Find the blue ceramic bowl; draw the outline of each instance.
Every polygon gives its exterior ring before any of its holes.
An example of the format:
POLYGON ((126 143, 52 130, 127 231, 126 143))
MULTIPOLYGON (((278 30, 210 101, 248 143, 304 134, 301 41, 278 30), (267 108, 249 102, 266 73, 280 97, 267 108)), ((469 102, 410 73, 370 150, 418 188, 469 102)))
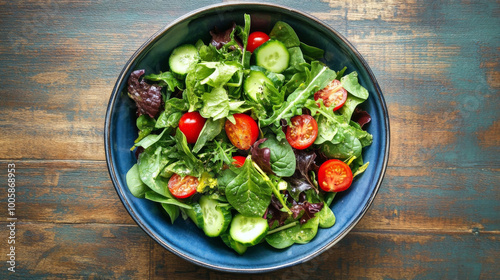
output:
POLYGON ((244 273, 270 271, 305 262, 327 250, 344 237, 360 220, 371 204, 381 184, 388 160, 389 148, 389 123, 387 109, 380 89, 374 76, 366 62, 347 40, 332 28, 309 15, 286 7, 263 3, 233 3, 210 6, 190 13, 176 20, 158 32, 140 47, 126 64, 118 78, 109 101, 105 122, 105 146, 108 169, 117 192, 125 207, 136 222, 148 235, 164 247, 175 254, 196 264, 217 270, 244 273), (127 78, 134 69, 145 69, 147 73, 156 73, 167 70, 169 53, 177 46, 186 43, 194 43, 200 38, 209 42, 209 32, 215 25, 221 29, 227 27, 232 22, 243 25, 244 13, 251 14, 253 30, 269 31, 277 20, 285 21, 293 27, 303 42, 324 49, 326 62, 332 69, 337 71, 347 65, 348 72, 358 71, 360 83, 371 93, 368 101, 364 103, 364 109, 370 113, 372 120, 367 129, 373 136, 373 144, 365 149, 363 153, 364 160, 370 162, 369 168, 356 180, 349 190, 336 196, 332 207, 337 219, 336 224, 328 229, 320 229, 317 235, 310 243, 303 245, 295 245, 283 250, 274 249, 266 244, 262 244, 249 248, 243 256, 237 254, 223 243, 220 238, 209 238, 189 220, 178 219, 173 225, 159 204, 143 199, 137 199, 128 190, 125 177, 128 170, 136 161, 134 154, 129 150, 138 133, 135 124, 135 104, 127 97, 126 90, 127 78))

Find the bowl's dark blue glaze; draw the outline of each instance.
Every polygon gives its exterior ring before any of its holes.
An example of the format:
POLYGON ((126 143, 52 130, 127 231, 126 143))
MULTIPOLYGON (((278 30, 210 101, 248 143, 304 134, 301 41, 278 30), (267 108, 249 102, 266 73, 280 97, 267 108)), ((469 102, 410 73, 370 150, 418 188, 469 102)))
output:
POLYGON ((106 157, 111 178, 120 198, 132 217, 143 230, 162 246, 181 257, 200 265, 218 270, 237 272, 264 272, 286 267, 306 261, 322 253, 340 240, 357 224, 372 202, 381 184, 388 160, 389 150, 389 123, 387 110, 380 88, 366 62, 347 40, 330 27, 309 15, 286 7, 262 3, 234 3, 212 6, 195 11, 178 19, 151 37, 129 60, 119 76, 110 98, 105 121, 105 141, 106 157), (178 219, 173 225, 158 203, 133 197, 126 185, 125 175, 136 159, 130 148, 137 135, 135 124, 135 106, 126 94, 126 82, 129 75, 134 69, 146 69, 146 73, 156 73, 167 70, 167 60, 171 51, 178 45, 186 43, 194 43, 201 38, 207 43, 209 39, 209 30, 216 26, 222 29, 228 26, 232 21, 242 25, 244 13, 251 14, 253 30, 269 31, 277 20, 285 21, 293 27, 303 42, 324 49, 326 62, 332 69, 337 71, 347 65, 348 72, 358 71, 360 83, 370 92, 370 97, 363 107, 372 117, 372 121, 368 126, 368 130, 373 136, 373 144, 365 149, 363 153, 364 160, 370 162, 369 168, 354 183, 348 191, 337 195, 331 207, 337 218, 336 224, 332 228, 319 230, 317 235, 310 243, 303 245, 294 245, 287 249, 277 250, 263 244, 249 248, 243 256, 238 255, 218 238, 209 238, 189 220, 178 219))

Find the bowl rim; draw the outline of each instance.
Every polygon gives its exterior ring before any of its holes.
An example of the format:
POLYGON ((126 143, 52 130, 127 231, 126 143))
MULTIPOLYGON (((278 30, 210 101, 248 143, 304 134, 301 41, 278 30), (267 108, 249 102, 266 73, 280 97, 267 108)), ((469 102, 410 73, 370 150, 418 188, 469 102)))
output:
POLYGON ((310 14, 283 5, 264 2, 226 2, 206 6, 193 10, 175 19, 156 32, 145 41, 133 54, 128 60, 120 73, 112 91, 106 111, 104 126, 104 138, 106 161, 109 174, 116 192, 127 211, 138 226, 150 237, 163 247, 178 256, 184 259, 201 266, 218 271, 238 273, 261 273, 268 272, 296 265, 311 260, 332 247, 346 236, 359 222, 372 204, 381 185, 386 172, 389 158, 390 140, 390 135, 389 116, 385 100, 379 85, 371 69, 366 61, 353 45, 342 35, 321 20, 310 14), (340 233, 337 237, 315 251, 308 254, 297 260, 270 267, 258 268, 238 268, 226 267, 203 262, 184 254, 168 244, 146 227, 138 215, 132 208, 125 196, 117 178, 118 178, 113 160, 110 138, 111 117, 116 100, 120 93, 118 90, 126 77, 124 76, 132 67, 143 51, 156 42, 166 32, 171 28, 181 22, 195 15, 220 8, 232 7, 233 6, 264 6, 287 11, 300 17, 304 17, 313 21, 337 36, 348 48, 359 61, 367 73, 375 89, 375 93, 380 101, 385 129, 383 133, 386 139, 385 148, 380 174, 369 198, 358 216, 346 227, 340 233))

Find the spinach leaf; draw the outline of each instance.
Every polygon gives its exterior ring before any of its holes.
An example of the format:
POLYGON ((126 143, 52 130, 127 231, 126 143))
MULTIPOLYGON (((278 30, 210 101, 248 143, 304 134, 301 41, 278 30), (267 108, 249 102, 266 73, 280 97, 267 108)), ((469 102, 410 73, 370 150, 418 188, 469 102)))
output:
POLYGON ((171 130, 167 128, 166 128, 159 134, 150 134, 143 138, 142 140, 135 144, 135 146, 139 147, 140 146, 146 149, 156 143, 162 138, 165 133, 169 134, 171 130))
POLYGON ((316 215, 315 217, 308 220, 305 224, 301 225, 300 231, 295 235, 291 237, 293 238, 295 243, 300 244, 305 244, 309 242, 316 236, 318 228, 319 222, 319 217, 316 215))
POLYGON ((273 247, 279 249, 283 249, 289 247, 295 243, 294 236, 298 235, 301 229, 301 225, 297 224, 295 226, 270 234, 265 238, 266 242, 273 247))
POLYGON ((290 55, 289 66, 285 71, 287 73, 291 73, 291 75, 298 72, 302 72, 307 71, 305 70, 309 68, 309 64, 305 61, 302 51, 299 47, 292 47, 288 49, 290 55))
POLYGON ((357 72, 353 72, 341 78, 341 83, 344 88, 345 89, 354 96, 359 98, 365 100, 368 98, 369 94, 367 90, 359 84, 358 80, 358 76, 357 72))
POLYGON ((150 117, 149 115, 142 115, 137 118, 136 123, 137 128, 139 129, 139 133, 138 138, 133 143, 137 143, 152 132, 155 128, 155 119, 150 117))
POLYGON ((339 110, 339 111, 344 117, 346 121, 352 120, 351 119, 352 115, 358 105, 365 101, 366 100, 357 97, 350 94, 349 93, 345 103, 339 110))
POLYGON ((144 198, 146 193, 149 189, 142 181, 140 177, 139 172, 138 165, 134 164, 129 170, 126 175, 126 182, 129 189, 132 194, 133 195, 138 198, 144 198))
POLYGON ((168 162, 168 160, 163 152, 163 148, 160 146, 153 146, 146 149, 139 155, 138 162, 138 169, 141 180, 152 190, 162 195, 167 197, 171 197, 171 196, 168 190, 168 182, 166 178, 158 176, 162 170, 168 162))
POLYGON ((302 42, 300 44, 300 49, 301 49, 305 59, 311 61, 316 60, 320 60, 324 55, 324 50, 313 46, 308 45, 302 42))
POLYGON ((164 204, 168 204, 175 205, 182 208, 187 209, 192 209, 192 206, 191 206, 176 199, 172 197, 166 197, 152 191, 149 191, 145 193, 145 198, 152 201, 157 202, 164 204))
POLYGON ((251 159, 247 158, 243 167, 232 169, 237 175, 228 184, 225 189, 226 196, 229 203, 240 213, 245 216, 255 216, 262 217, 270 203, 272 190, 264 181, 263 177, 255 168, 251 159))
POLYGON ((269 148, 270 152, 270 158, 271 168, 274 173, 278 176, 283 177, 288 177, 293 175, 296 168, 296 164, 295 155, 292 148, 286 139, 279 141, 271 134, 266 136, 267 140, 260 144, 260 148, 269 148))
POLYGON ((336 218, 332 210, 327 206, 326 202, 325 201, 325 205, 317 215, 318 215, 319 219, 319 227, 324 228, 328 228, 332 227, 335 223, 336 222, 336 218))
POLYGON ((163 208, 167 213, 169 216, 171 220, 172 225, 173 224, 179 215, 180 213, 179 207, 175 205, 163 203, 161 204, 163 208))
POLYGON ((198 153, 205 144, 209 141, 213 140, 216 136, 220 134, 224 125, 224 121, 223 119, 215 120, 211 118, 209 118, 205 123, 205 124, 192 150, 193 153, 198 153))
POLYGON ((180 112, 168 113, 167 111, 163 111, 158 118, 155 128, 165 128, 167 127, 176 128, 183 114, 184 113, 180 112))
POLYGON ((345 133, 344 136, 345 136, 342 142, 335 144, 328 142, 323 143, 320 149, 321 152, 325 154, 329 158, 347 159, 352 156, 359 157, 361 156, 362 146, 360 141, 355 136, 350 133, 345 133))
POLYGON ((289 24, 282 21, 277 21, 270 33, 269 34, 270 38, 275 39, 280 41, 288 48, 295 47, 299 47, 300 45, 300 41, 296 33, 292 27, 289 24))

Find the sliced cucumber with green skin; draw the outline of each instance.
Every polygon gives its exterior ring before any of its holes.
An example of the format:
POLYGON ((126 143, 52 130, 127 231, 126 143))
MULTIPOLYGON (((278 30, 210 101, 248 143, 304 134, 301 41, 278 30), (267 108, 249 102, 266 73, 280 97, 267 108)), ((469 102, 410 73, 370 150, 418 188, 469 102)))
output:
POLYGON ((260 217, 248 217, 238 213, 233 218, 229 231, 231 238, 240 243, 246 246, 251 246, 259 243, 266 235, 269 228, 268 225, 267 220, 260 217))
POLYGON ((256 49, 254 53, 256 61, 256 65, 263 67, 269 71, 277 73, 281 73, 288 68, 290 57, 288 50, 283 43, 277 40, 269 40, 256 49))
POLYGON ((248 97, 252 99, 257 102, 259 102, 264 98, 267 93, 266 84, 272 85, 272 82, 263 72, 259 71, 252 70, 246 78, 244 82, 244 91, 248 97))
POLYGON ((214 237, 218 236, 227 229, 231 221, 231 213, 228 207, 219 207, 220 202, 209 198, 208 196, 202 196, 199 201, 199 206, 200 204, 203 220, 203 225, 201 226, 206 235, 210 237, 214 237))
POLYGON ((193 45, 189 44, 185 44, 178 47, 173 50, 169 58, 169 66, 171 71, 177 74, 181 75, 185 75, 191 67, 195 65, 200 59, 199 54, 197 48, 193 45))
POLYGON ((227 232, 225 232, 220 235, 221 237, 221 238, 226 245, 236 251, 238 254, 242 255, 246 252, 247 248, 248 247, 244 245, 239 242, 238 242, 231 238, 230 234, 227 232))
POLYGON ((200 205, 197 203, 193 203, 191 209, 184 209, 184 210, 187 215, 195 224, 198 228, 201 228, 203 224, 203 213, 202 213, 200 205))

